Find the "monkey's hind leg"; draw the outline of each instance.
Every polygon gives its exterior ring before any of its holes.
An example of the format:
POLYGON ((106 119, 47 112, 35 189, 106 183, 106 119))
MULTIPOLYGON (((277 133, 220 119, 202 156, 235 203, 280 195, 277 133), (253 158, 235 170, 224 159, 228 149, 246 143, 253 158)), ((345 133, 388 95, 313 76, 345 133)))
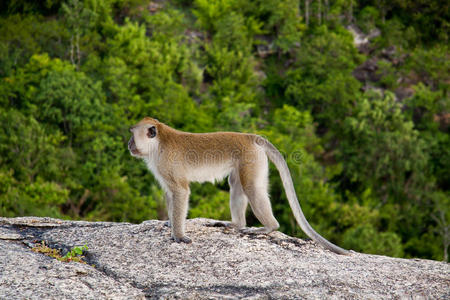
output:
POLYGON ((248 199, 244 192, 242 188, 241 181, 239 178, 239 174, 238 170, 233 170, 228 178, 228 183, 230 186, 230 202, 231 218, 231 222, 216 221, 208 224, 205 226, 214 227, 218 227, 235 228, 241 230, 244 228, 246 223, 245 218, 245 213, 247 209, 248 199))
POLYGON ((230 207, 232 219, 231 227, 232 226, 238 229, 243 229, 246 225, 246 210, 248 203, 248 199, 243 190, 240 180, 239 173, 235 169, 230 175, 228 180, 230 187, 230 207))
POLYGON ((230 175, 228 179, 229 184, 230 188, 230 206, 232 221, 230 222, 219 221, 215 221, 206 225, 210 227, 219 227, 234 228, 240 230, 246 227, 246 210, 248 203, 248 199, 243 190, 242 186, 240 182, 239 174, 237 170, 233 170, 230 175))
POLYGON ((169 211, 170 220, 172 231, 172 238, 177 242, 191 243, 193 241, 185 235, 185 223, 187 215, 188 209, 189 194, 190 194, 189 188, 184 188, 178 187, 172 194, 171 212, 169 211))
POLYGON ((268 192, 268 168, 267 161, 258 163, 255 167, 251 165, 243 169, 240 170, 240 176, 244 193, 248 198, 253 212, 256 217, 264 227, 260 228, 246 228, 241 232, 253 234, 266 234, 276 230, 279 228, 279 224, 273 214, 268 192))

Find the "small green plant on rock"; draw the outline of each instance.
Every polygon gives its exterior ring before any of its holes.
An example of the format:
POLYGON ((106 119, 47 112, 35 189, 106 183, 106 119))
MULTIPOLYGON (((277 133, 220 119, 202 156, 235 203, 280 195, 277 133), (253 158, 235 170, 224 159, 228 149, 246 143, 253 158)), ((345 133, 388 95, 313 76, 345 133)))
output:
POLYGON ((82 257, 83 251, 87 251, 88 249, 87 245, 86 244, 83 246, 76 246, 74 247, 64 256, 61 258, 65 261, 74 261, 81 262, 86 263, 81 259, 85 257, 83 255, 82 257))
POLYGON ((67 262, 73 262, 71 261, 87 264, 85 263, 87 262, 83 261, 84 256, 82 256, 83 252, 88 250, 88 246, 86 244, 83 246, 76 246, 71 249, 66 255, 62 256, 59 250, 51 248, 45 244, 45 241, 43 241, 38 245, 32 248, 32 251, 36 252, 41 253, 54 258, 60 261, 67 262))

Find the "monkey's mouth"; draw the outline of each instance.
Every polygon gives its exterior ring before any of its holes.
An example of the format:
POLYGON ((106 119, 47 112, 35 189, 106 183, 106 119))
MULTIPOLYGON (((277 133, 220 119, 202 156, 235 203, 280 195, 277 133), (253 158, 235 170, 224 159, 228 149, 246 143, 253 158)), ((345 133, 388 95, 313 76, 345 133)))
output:
POLYGON ((128 144, 128 149, 133 156, 140 156, 141 154, 139 150, 138 150, 134 141, 134 136, 132 136, 129 141, 128 144))
POLYGON ((141 155, 140 154, 139 150, 135 149, 129 149, 132 154, 137 156, 141 155))

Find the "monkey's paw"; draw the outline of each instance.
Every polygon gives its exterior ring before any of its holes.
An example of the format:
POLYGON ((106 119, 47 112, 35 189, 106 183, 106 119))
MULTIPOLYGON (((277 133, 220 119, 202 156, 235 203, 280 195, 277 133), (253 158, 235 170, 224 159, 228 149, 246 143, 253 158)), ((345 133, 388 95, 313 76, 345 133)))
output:
POLYGON ((185 236, 178 238, 177 237, 173 237, 174 241, 178 243, 184 243, 188 244, 192 243, 192 241, 189 237, 185 236))

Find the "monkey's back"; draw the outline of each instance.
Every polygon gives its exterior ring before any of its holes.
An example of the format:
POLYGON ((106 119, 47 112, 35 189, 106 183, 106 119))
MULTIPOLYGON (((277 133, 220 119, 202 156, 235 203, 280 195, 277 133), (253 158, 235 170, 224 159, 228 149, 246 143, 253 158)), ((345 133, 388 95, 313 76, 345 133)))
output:
POLYGON ((196 154, 205 153, 211 153, 222 154, 224 157, 234 155, 239 155, 247 151, 252 150, 255 146, 255 140, 257 136, 253 134, 230 132, 193 133, 185 132, 177 130, 165 125, 164 132, 170 134, 163 134, 162 131, 160 136, 161 144, 165 147, 169 147, 173 150, 184 152, 182 153, 199 152, 196 154))
MULTIPOLYGON (((190 180, 199 182, 208 181, 220 180, 225 177, 235 168, 241 163, 255 161, 261 159, 261 154, 265 156, 259 147, 255 143, 257 136, 252 134, 229 132, 193 133, 179 131, 171 128, 167 127, 160 131, 160 153, 165 153, 165 155, 171 155, 171 162, 176 161, 181 163, 177 167, 183 167, 190 180)), ((176 177, 176 174, 171 175, 176 177)))

